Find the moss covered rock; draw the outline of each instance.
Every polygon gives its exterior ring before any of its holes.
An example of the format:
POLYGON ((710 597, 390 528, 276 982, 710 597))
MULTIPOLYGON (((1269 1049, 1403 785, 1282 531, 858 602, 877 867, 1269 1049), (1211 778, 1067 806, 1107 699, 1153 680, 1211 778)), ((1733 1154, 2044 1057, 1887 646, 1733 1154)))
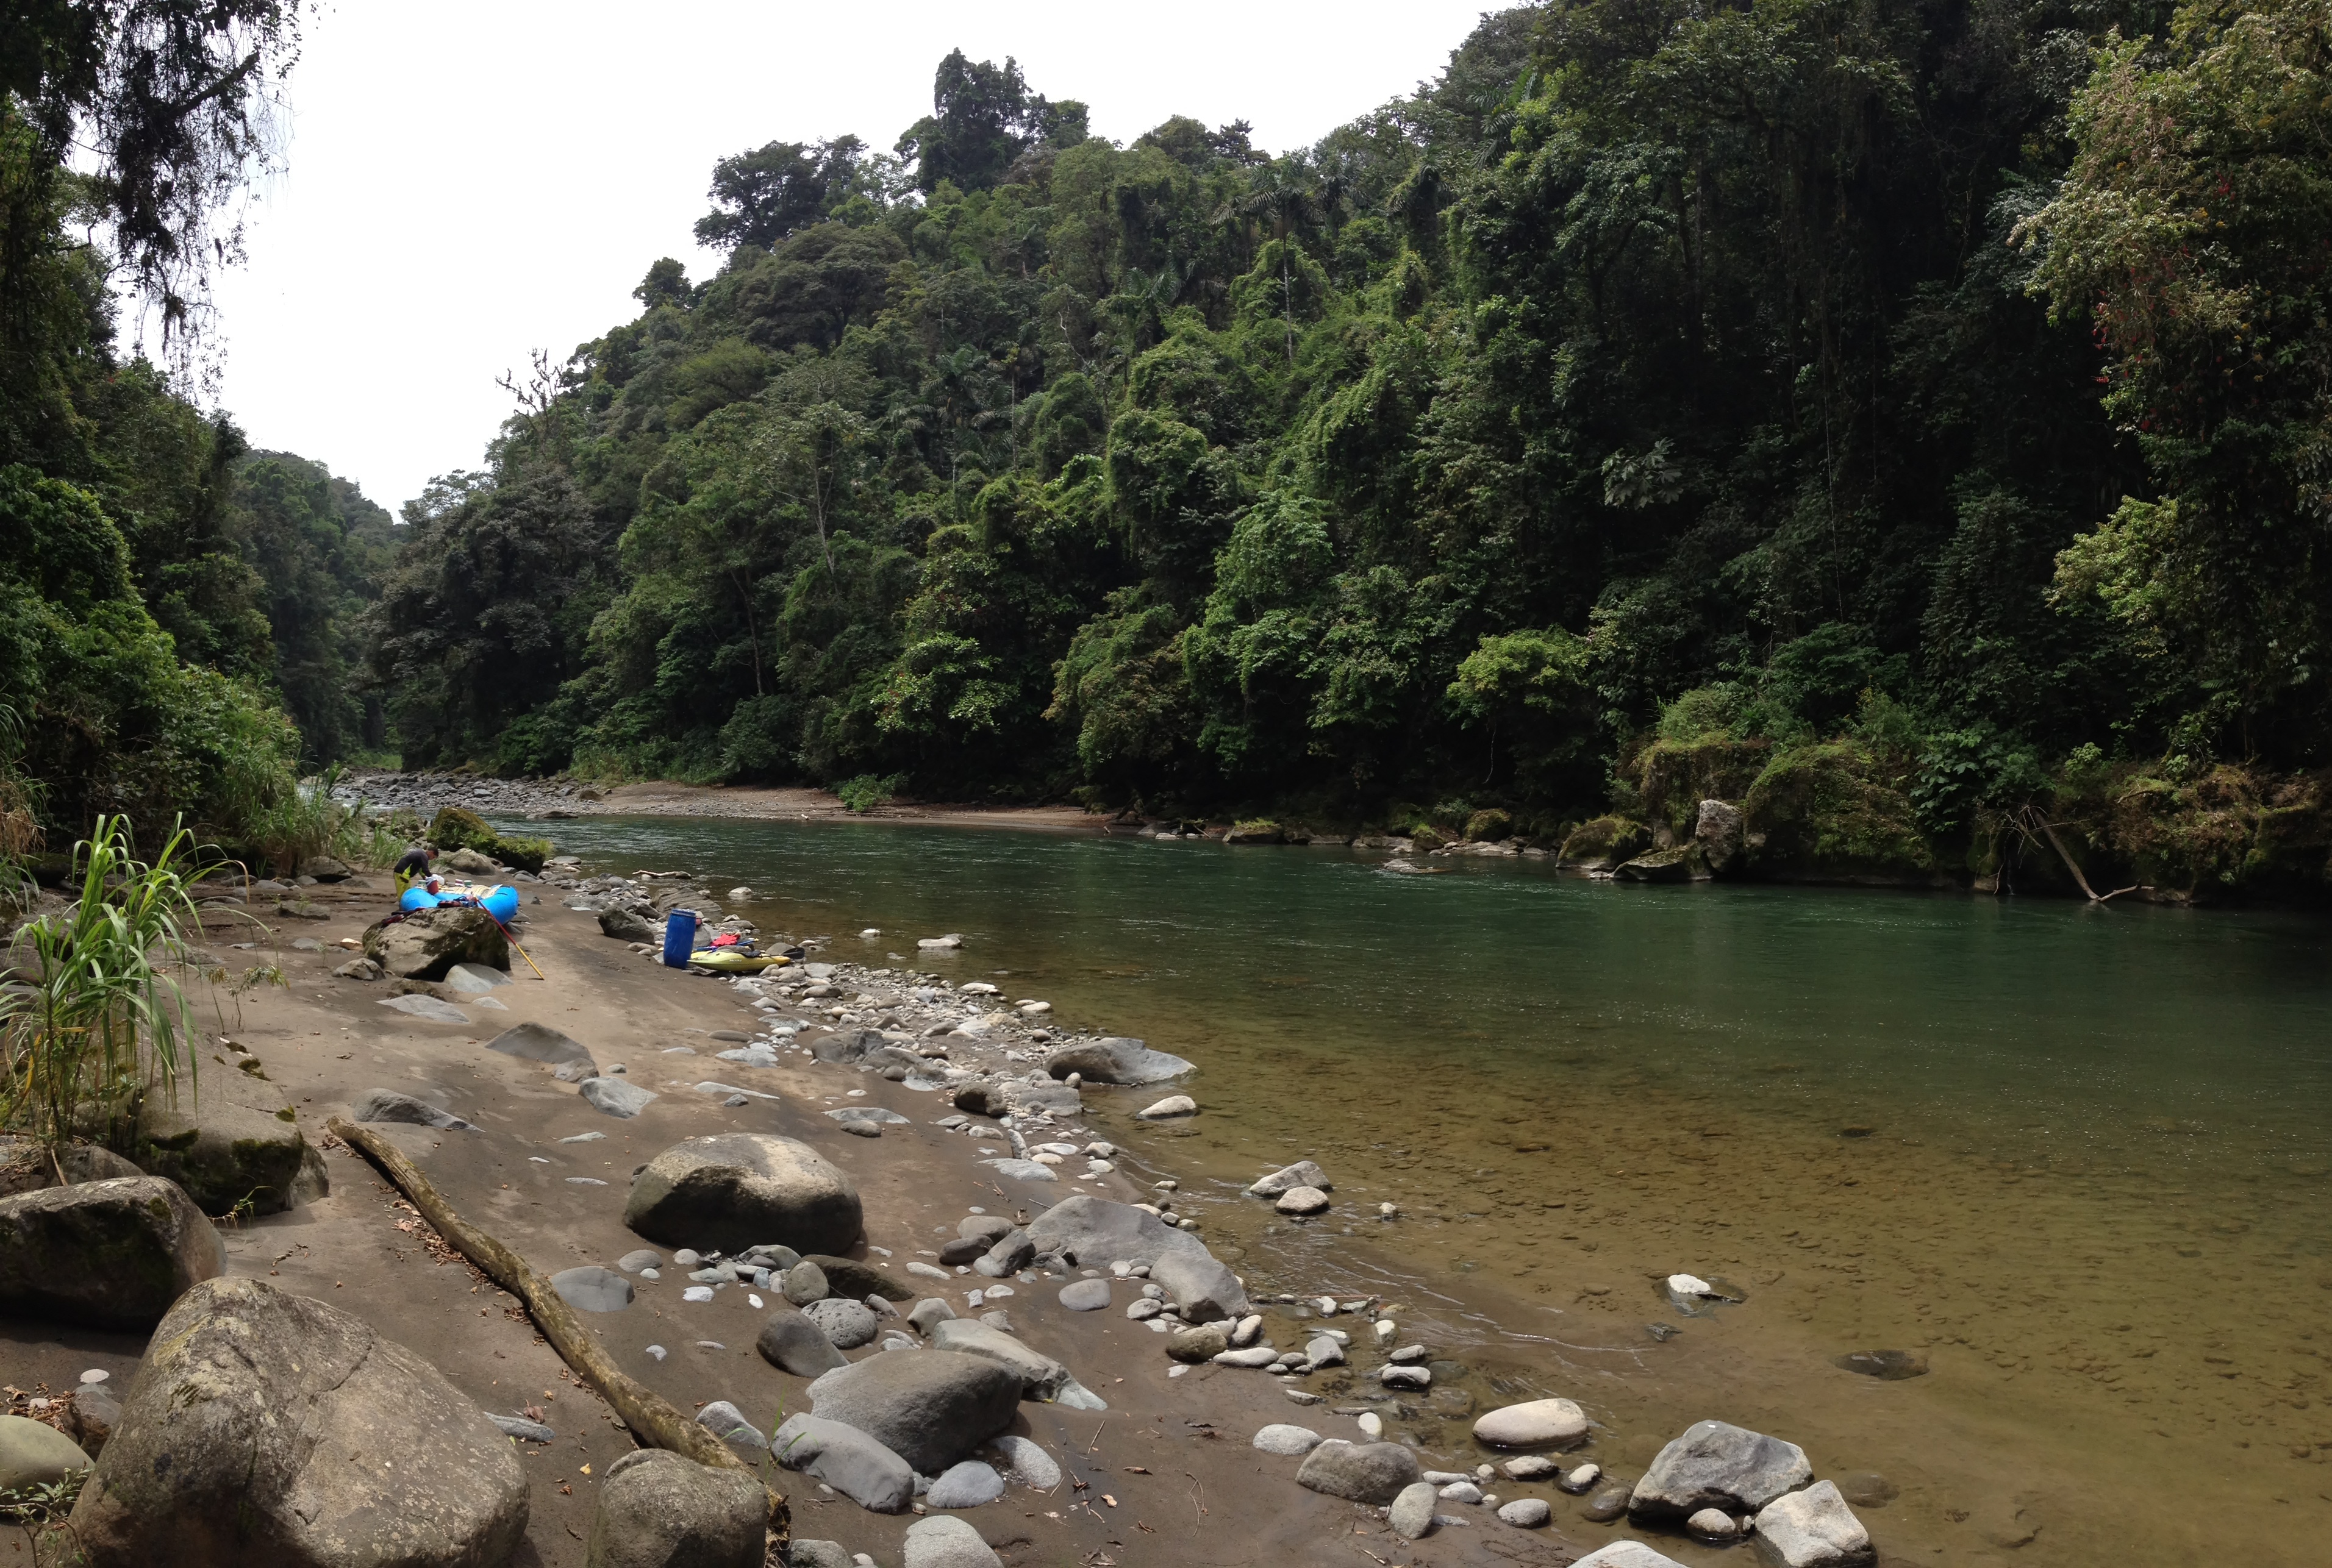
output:
POLYGON ((1851 742, 1839 741, 1801 747, 1774 757, 1748 792, 1742 818, 1750 862, 1757 875, 1778 879, 1915 885, 1944 883, 1932 847, 1917 826, 1910 801, 1898 782, 1868 752, 1851 742))
POLYGON ((1651 832, 1640 823, 1617 815, 1595 818, 1572 831, 1565 839, 1558 854, 1558 865, 1592 870, 1609 870, 1639 856, 1651 846, 1651 832))
POLYGON ((186 1193, 167 1179, 139 1176, 72 1184, 0 1199, 0 1314, 109 1329, 148 1329, 192 1287, 224 1271, 225 1252, 216 1231, 186 1193))
POLYGON ((444 850, 464 849, 486 851, 496 836, 492 829, 477 814, 463 807, 449 806, 441 809, 431 822, 426 834, 428 840, 444 850))
POLYGON ((1645 813, 1653 823, 1668 827, 1674 840, 1693 837, 1702 800, 1741 801, 1773 760, 1772 742, 1763 740, 1738 741, 1716 735, 1687 741, 1658 740, 1637 755, 1634 769, 1645 813))
POLYGON ((1255 819, 1236 823, 1225 835, 1225 842, 1230 844, 1279 844, 1287 841, 1287 833, 1280 823, 1267 819, 1255 819))
POLYGON ((1687 845, 1652 851, 1621 863, 1612 872, 1616 879, 1644 882, 1674 883, 1710 879, 1711 873, 1706 858, 1697 845, 1687 845))
POLYGON ((248 1212, 265 1214, 287 1210, 296 1202, 308 1145, 290 1109, 263 1110, 228 1100, 221 1088, 205 1079, 200 1087, 182 1086, 176 1098, 150 1092, 141 1107, 130 1158, 141 1171, 175 1181, 206 1214, 225 1215, 246 1204, 248 1212))
POLYGON ((1466 823, 1464 835, 1467 840, 1480 841, 1500 841, 1511 837, 1514 832, 1514 823, 1510 813, 1501 808, 1486 808, 1472 813, 1466 823))
POLYGON ((539 874, 547 861, 556 851, 555 842, 546 838, 519 838, 496 836, 487 852, 508 866, 539 874))

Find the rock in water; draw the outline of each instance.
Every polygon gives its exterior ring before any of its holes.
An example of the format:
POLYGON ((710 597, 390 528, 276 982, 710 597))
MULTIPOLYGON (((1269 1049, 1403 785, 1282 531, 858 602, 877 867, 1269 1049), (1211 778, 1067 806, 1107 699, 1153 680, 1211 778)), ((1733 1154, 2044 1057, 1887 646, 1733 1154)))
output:
POLYGON ((1682 1564, 1639 1542, 1624 1540, 1611 1543, 1578 1560, 1571 1568, 1685 1568, 1682 1564))
POLYGON ((1299 1485, 1322 1494, 1376 1506, 1391 1504, 1404 1487, 1419 1483, 1419 1476, 1416 1457, 1410 1449, 1395 1443, 1355 1444, 1333 1438, 1322 1442, 1308 1455, 1296 1478, 1299 1485))
POLYGON ((686 1140, 655 1155, 634 1180, 624 1217, 626 1225, 648 1240, 736 1250, 772 1238, 802 1252, 840 1252, 857 1241, 863 1227, 859 1195, 847 1176, 806 1145, 773 1135, 728 1134, 686 1140))
POLYGON ((1477 1421, 1473 1430, 1476 1440, 1493 1446, 1512 1448, 1574 1443, 1586 1434, 1589 1423, 1580 1406, 1569 1399, 1552 1398, 1504 1407, 1487 1413, 1477 1421))
POLYGON ((1851 1353, 1833 1359, 1833 1364, 1844 1370, 1886 1381, 1903 1381, 1926 1374, 1929 1369, 1928 1358, 1919 1353, 1896 1350, 1880 1350, 1851 1353))
POLYGON ((882 1353, 822 1376, 810 1389, 813 1414, 856 1427, 895 1451, 920 1473, 933 1476, 1004 1430, 1016 1416, 1022 1382, 1009 1368, 980 1357, 936 1350, 882 1353))
POLYGON ((1551 1506, 1544 1498, 1518 1498, 1503 1504, 1496 1510, 1498 1517, 1506 1524, 1522 1528, 1536 1528, 1545 1525, 1551 1518, 1551 1506))
POLYGON ((350 1118, 358 1123, 401 1123, 451 1130, 479 1131, 472 1123, 409 1095, 398 1091, 377 1088, 367 1092, 354 1106, 350 1118))
POLYGON ((472 964, 506 971, 510 965, 508 938, 491 916, 480 908, 470 907, 441 907, 407 913, 400 920, 378 922, 363 934, 364 955, 393 976, 433 981, 441 979, 457 964, 472 964))
POLYGON ((924 1518, 908 1528, 903 1544, 903 1568, 1002 1568, 1001 1560, 970 1523, 954 1516, 941 1515, 924 1518))
POLYGON ((43 1422, 14 1415, 0 1415, 0 1493, 56 1483, 73 1471, 90 1468, 90 1457, 68 1437, 43 1422))
POLYGON ((710 1468, 668 1450, 647 1449, 626 1453, 607 1467, 597 1499, 587 1549, 588 1568, 760 1568, 764 1555, 769 1498, 760 1485, 746 1471, 710 1468))
POLYGON ((1303 1427, 1283 1423, 1273 1423, 1261 1428, 1252 1440, 1252 1447, 1263 1452, 1289 1457, 1307 1454, 1323 1440, 1319 1434, 1303 1427))
POLYGON ((191 1288, 224 1271, 225 1248, 215 1228, 174 1182, 141 1175, 47 1189, 0 1199, 0 1314, 111 1329, 146 1329, 158 1323, 191 1288))
POLYGON ((1246 1190, 1250 1195, 1276 1200, 1296 1188, 1310 1188, 1324 1193, 1333 1190, 1333 1183, 1320 1166, 1308 1158, 1260 1178, 1246 1190))
POLYGON ((931 1345, 939 1350, 979 1356, 1008 1368, 1019 1379, 1022 1397, 1049 1402, 1072 1380, 1068 1369, 1061 1363, 1030 1348, 1016 1337, 982 1323, 956 1318, 936 1322, 929 1331, 931 1345))
POLYGON ((764 1322, 756 1340, 756 1350, 767 1362, 796 1376, 812 1378, 849 1363, 823 1329, 798 1312, 781 1310, 771 1314, 764 1322))
POLYGON ((141 1108, 131 1157, 142 1171, 175 1181, 205 1214, 225 1214, 248 1199, 253 1212, 269 1214, 292 1207, 308 1146, 295 1118, 270 1110, 260 1110, 228 1100, 215 1085, 197 1091, 181 1088, 175 1105, 168 1095, 149 1095, 141 1108))
POLYGON ((1826 1479, 1804 1490, 1782 1497, 1763 1508, 1756 1516, 1756 1535, 1763 1555, 1784 1568, 1862 1568, 1876 1562, 1876 1552, 1868 1532, 1848 1506, 1837 1486, 1826 1479))
POLYGON ((1056 1080, 1077 1073, 1085 1082, 1127 1086, 1140 1086, 1161 1082, 1192 1070, 1194 1065, 1185 1059, 1148 1049, 1141 1040, 1113 1037, 1056 1049, 1047 1059, 1046 1070, 1056 1080))
POLYGON ((1331 1201, 1325 1193, 1314 1187, 1299 1186, 1288 1190, 1276 1200, 1275 1206, 1278 1212, 1296 1216, 1306 1216, 1323 1212, 1330 1207, 1331 1201))
POLYGON ((1197 1115, 1199 1107, 1194 1099, 1187 1095, 1175 1095, 1161 1099, 1135 1114, 1138 1119, 1159 1120, 1177 1118, 1197 1115))
POLYGON ((591 1077, 582 1079, 578 1085, 578 1093, 586 1101, 603 1113, 626 1119, 636 1117, 641 1110, 658 1098, 656 1094, 618 1078, 591 1077))
POLYGON ((981 1506, 1001 1497, 1005 1489, 1005 1480, 993 1468, 979 1460, 961 1461, 933 1479, 923 1501, 928 1506, 941 1508, 963 1508, 981 1506))
POLYGON ((781 1468, 806 1473, 873 1512, 885 1513, 903 1512, 913 1500, 914 1473, 907 1461, 872 1436, 852 1425, 807 1413, 790 1415, 775 1434, 771 1448, 781 1468))
POLYGON ((214 1279, 193 1287, 162 1321, 126 1400, 123 1421, 100 1456, 70 1522, 93 1568, 139 1568, 165 1562, 177 1568, 348 1568, 349 1564, 467 1565, 503 1563, 517 1547, 528 1523, 527 1478, 510 1441, 430 1364, 352 1316, 255 1279, 214 1279))
POLYGON ((1811 1467, 1802 1449, 1795 1445, 1721 1421, 1699 1421, 1663 1449, 1632 1492, 1630 1512, 1648 1519, 1681 1519, 1703 1508, 1715 1507, 1732 1513, 1754 1512, 1811 1479, 1811 1467))
POLYGON ((585 1266, 564 1270, 551 1276, 550 1283, 561 1298, 578 1310, 597 1313, 619 1311, 632 1305, 635 1294, 631 1282, 621 1273, 597 1266, 585 1266))
POLYGON ((1419 1540, 1432 1529, 1438 1493, 1430 1483, 1419 1481, 1402 1488, 1388 1509, 1388 1522, 1394 1533, 1408 1540, 1419 1540))
POLYGON ((1686 1521, 1686 1532, 1704 1543, 1719 1544, 1727 1544, 1738 1538, 1740 1527, 1732 1516, 1718 1508, 1704 1508, 1694 1513, 1686 1521))

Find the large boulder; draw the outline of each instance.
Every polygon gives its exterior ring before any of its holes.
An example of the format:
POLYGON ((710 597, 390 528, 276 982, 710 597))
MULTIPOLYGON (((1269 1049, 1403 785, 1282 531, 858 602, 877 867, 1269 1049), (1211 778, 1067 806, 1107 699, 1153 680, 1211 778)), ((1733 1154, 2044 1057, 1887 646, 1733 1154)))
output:
POLYGON ((1711 1506, 1731 1514, 1753 1513, 1811 1479, 1811 1468, 1802 1449, 1793 1444, 1719 1421, 1699 1421, 1663 1448, 1635 1487, 1630 1504, 1630 1514, 1647 1520, 1680 1519, 1711 1506))
POLYGON ((1744 813, 1738 806, 1720 799, 1704 799, 1698 804, 1693 837, 1711 871, 1721 876, 1734 870, 1744 855, 1745 833, 1744 813))
POLYGON ((772 1450, 784 1468, 806 1473, 873 1512, 902 1513, 913 1503, 915 1474, 906 1460, 870 1434, 851 1424, 798 1411, 788 1418, 773 1435, 772 1450))
POLYGON ((1062 1047, 1047 1057, 1046 1070, 1056 1080, 1077 1072, 1086 1083, 1139 1086, 1163 1081, 1192 1070, 1194 1065, 1184 1059, 1147 1048, 1140 1039, 1113 1037, 1062 1047))
POLYGON ((1421 1479, 1415 1452, 1399 1444, 1387 1442, 1355 1444, 1343 1440, 1328 1440, 1313 1449, 1297 1473, 1297 1484, 1314 1491, 1355 1502, 1377 1506, 1390 1505, 1408 1487, 1421 1479))
POLYGON ((137 1164, 100 1145, 73 1144, 56 1151, 53 1156, 46 1146, 30 1138, 0 1136, 0 1197, 55 1185, 59 1166, 66 1184, 142 1175, 137 1164))
POLYGON ((205 1213, 223 1216, 247 1201, 253 1213, 272 1213, 292 1207, 307 1144, 288 1107, 277 1111, 261 1110, 228 1100, 220 1089, 182 1087, 176 1097, 148 1092, 141 1107, 130 1157, 141 1170, 177 1182, 205 1213))
POLYGON ((0 1199, 0 1313, 108 1329, 147 1329, 160 1320, 190 1288, 224 1272, 225 1250, 217 1232, 180 1187, 166 1179, 139 1175, 36 1191, 0 1199))
POLYGON ((1781 1568, 1866 1568, 1876 1561, 1876 1549, 1867 1530, 1849 1508, 1835 1483, 1825 1479, 1804 1490, 1786 1494, 1763 1507, 1756 1516, 1756 1539, 1762 1557, 1781 1568))
POLYGON ((804 1143, 771 1135, 730 1134, 690 1139, 663 1151, 635 1176, 624 1217, 626 1224, 645 1239, 702 1250, 739 1250, 760 1242, 777 1241, 802 1252, 837 1252, 856 1243, 863 1228, 860 1197, 848 1177, 804 1143))
POLYGON ((982 1322, 959 1318, 936 1322, 930 1331, 930 1344, 935 1349, 981 1357, 1008 1368, 1019 1379, 1023 1397, 1048 1402, 1073 1379, 1065 1364, 1031 1348, 1014 1336, 982 1322))
POLYGON ((509 1440, 428 1362, 348 1313, 254 1279, 214 1279, 191 1288, 160 1324, 124 1399, 124 1413, 70 1517, 71 1528, 92 1568, 244 1568, 262 1562, 271 1568, 483 1568, 504 1562, 522 1539, 529 1516, 527 1478, 509 1440))
POLYGON ((434 981, 442 979, 455 964, 470 963, 503 970, 510 968, 509 942, 501 927, 480 908, 463 906, 423 909, 375 924, 363 934, 364 954, 391 976, 434 981))
POLYGON ((1590 870, 1609 870, 1636 857, 1652 845, 1649 828, 1622 817, 1606 816, 1586 822, 1566 837, 1558 853, 1558 865, 1590 870))
POLYGON ((897 1453, 920 1473, 934 1476, 1003 1430, 1015 1418, 1021 1391, 1020 1375, 999 1363, 971 1355, 929 1349, 886 1351, 822 1376, 809 1388, 813 1414, 858 1428, 897 1453))
POLYGON ((625 1454, 607 1467, 600 1487, 587 1548, 586 1568, 760 1568, 766 1554, 769 1495, 752 1475, 741 1470, 709 1468, 667 1449, 646 1449, 625 1454))

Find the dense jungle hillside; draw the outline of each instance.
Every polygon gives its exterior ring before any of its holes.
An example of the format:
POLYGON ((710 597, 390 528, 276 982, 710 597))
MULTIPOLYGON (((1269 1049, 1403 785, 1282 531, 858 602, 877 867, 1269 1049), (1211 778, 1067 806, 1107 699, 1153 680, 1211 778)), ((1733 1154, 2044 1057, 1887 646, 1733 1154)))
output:
POLYGON ((1087 801, 1164 813, 1264 810, 1319 822, 1463 824, 1486 809, 1544 835, 1610 809, 1665 837, 1704 794, 1798 803, 1801 870, 1984 869, 2049 825, 2165 883, 2241 878, 2279 810, 2311 879, 2323 857, 2325 514, 2325 23, 2304 5, 1566 0, 1490 15, 1430 85, 1285 157, 1256 148, 1246 128, 1172 119, 1123 147, 1086 134, 1086 108, 959 52, 939 67, 932 111, 883 153, 854 136, 746 150, 715 167, 700 237, 727 257, 707 279, 657 260, 636 290, 640 314, 539 373, 483 472, 450 476, 411 512, 416 533, 378 604, 376 667, 408 761, 1087 801))
MULTIPOLYGON (((117 339, 108 274, 140 281, 167 323, 200 320, 199 186, 264 158, 241 87, 159 98, 121 69, 123 31, 11 50, 6 145, 5 629, 13 787, 54 831, 109 805, 248 817, 295 766, 385 748, 416 766, 839 785, 848 797, 1075 798, 1099 807, 1532 838, 1620 849, 1689 839, 1705 797, 1744 809, 1749 867, 1772 875, 2145 882, 2172 890, 2326 886, 2332 823, 2324 662, 2327 593, 2327 33, 2320 5, 2154 1, 1554 0, 1488 16, 1429 84, 1302 149, 1273 154, 1246 127, 1171 119, 1123 146, 1090 135, 1085 90, 952 53, 937 69, 932 113, 891 141, 772 142, 719 162, 697 237, 725 260, 700 280, 669 257, 645 266, 635 318, 534 370, 480 470, 445 474, 395 527, 312 464, 252 454, 117 339), (94 176, 66 166, 60 128, 79 119, 111 154, 94 176), (227 106, 178 141, 135 133, 190 101, 227 106), (110 214, 110 250, 80 242, 85 212, 110 214)), ((190 85, 286 44, 280 7, 67 6, 167 31, 190 85)))

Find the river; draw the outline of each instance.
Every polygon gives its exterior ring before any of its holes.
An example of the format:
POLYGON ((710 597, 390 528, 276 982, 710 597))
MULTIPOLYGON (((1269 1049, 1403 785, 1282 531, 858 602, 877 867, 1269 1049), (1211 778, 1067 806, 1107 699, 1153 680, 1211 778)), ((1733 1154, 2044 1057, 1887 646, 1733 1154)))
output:
POLYGON ((1734 885, 1637 887, 1556 876, 1539 861, 1457 860, 1441 875, 1390 875, 1371 853, 912 826, 601 817, 521 825, 603 870, 688 870, 756 891, 739 909, 766 929, 829 937, 828 957, 911 965, 1050 1001, 1066 1028, 1133 1034, 1195 1060, 1201 1116, 1176 1129, 1142 1129, 1123 1094, 1095 1117, 1182 1185, 1217 1248, 1235 1247, 1257 1289, 1385 1288, 1471 1368, 1410 1435, 1463 1448, 1465 1408, 1542 1392, 1579 1398, 1599 1422, 1594 1457, 1631 1474, 1688 1421, 1715 1415, 1806 1446, 1820 1475, 1853 1472, 1884 1561, 2089 1565, 2324 1562, 2332 1535, 2332 926, 2305 916, 1734 885), (1329 1168, 1341 1202, 1328 1224, 1292 1225, 1236 1191, 1261 1171, 1308 1155, 1329 1168), (1729 1284, 1746 1299, 1703 1318, 1677 1314, 1657 1282, 1680 1269, 1729 1284), (1835 1358, 1877 1349, 1925 1356, 1926 1374, 1886 1382, 1840 1368, 1835 1358), (958 955, 917 955, 915 936, 961 932, 958 955))

